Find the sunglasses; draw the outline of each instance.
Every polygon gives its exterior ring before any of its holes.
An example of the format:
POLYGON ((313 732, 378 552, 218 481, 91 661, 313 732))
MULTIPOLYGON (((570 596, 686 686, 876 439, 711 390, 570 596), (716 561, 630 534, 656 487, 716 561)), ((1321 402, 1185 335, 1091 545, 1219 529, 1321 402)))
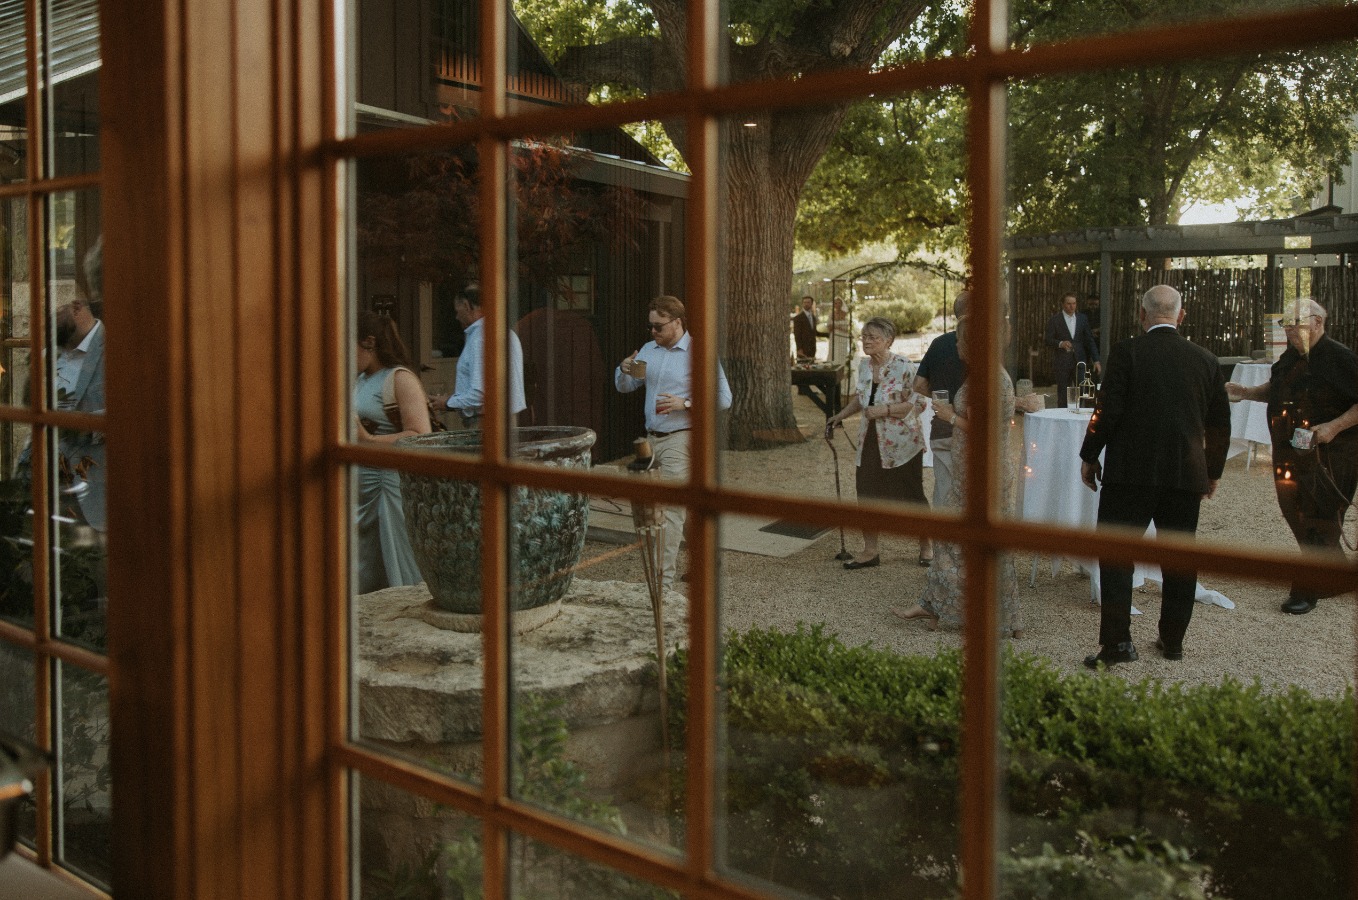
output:
POLYGON ((675 320, 671 320, 663 323, 648 322, 648 327, 651 332, 660 332, 675 320))

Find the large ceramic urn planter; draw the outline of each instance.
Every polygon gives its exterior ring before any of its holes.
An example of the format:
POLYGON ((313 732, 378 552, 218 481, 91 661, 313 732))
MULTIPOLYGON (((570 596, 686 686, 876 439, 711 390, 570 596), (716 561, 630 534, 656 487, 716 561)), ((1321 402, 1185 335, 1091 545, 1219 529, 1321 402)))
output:
MULTIPOLYGON (((406 525, 415 559, 431 593, 433 608, 453 616, 478 617, 482 610, 481 573, 481 491, 479 483, 402 472, 400 480, 406 525)), ((582 552, 588 524, 588 498, 584 495, 537 488, 515 487, 510 510, 510 609, 514 614, 558 604, 570 587, 573 572, 582 552)), ((513 458, 563 468, 588 468, 596 434, 583 427, 534 427, 510 429, 513 458)), ((482 433, 478 430, 462 430, 411 436, 397 442, 408 449, 473 454, 481 452, 482 433)), ((454 622, 447 627, 463 629, 454 622)))

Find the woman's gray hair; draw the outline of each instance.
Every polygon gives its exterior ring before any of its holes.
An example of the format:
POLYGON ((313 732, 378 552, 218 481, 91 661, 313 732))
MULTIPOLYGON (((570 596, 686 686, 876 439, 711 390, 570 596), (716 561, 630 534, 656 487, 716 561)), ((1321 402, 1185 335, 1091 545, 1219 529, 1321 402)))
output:
POLYGON ((862 330, 872 330, 878 333, 889 343, 894 341, 897 333, 895 325, 889 319, 880 316, 876 316, 863 323, 862 330))

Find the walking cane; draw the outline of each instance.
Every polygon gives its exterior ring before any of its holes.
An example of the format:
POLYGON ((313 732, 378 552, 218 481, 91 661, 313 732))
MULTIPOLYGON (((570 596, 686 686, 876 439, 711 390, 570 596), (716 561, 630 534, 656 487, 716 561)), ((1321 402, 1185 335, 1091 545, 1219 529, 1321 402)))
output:
MULTIPOLYGON (((831 451, 834 465, 836 496, 837 501, 842 500, 841 493, 840 474, 837 453, 833 440, 835 426, 827 423, 824 434, 825 439, 831 451)), ((838 560, 847 560, 853 558, 853 554, 847 551, 843 526, 841 525, 839 529, 841 548, 834 558, 838 560)))

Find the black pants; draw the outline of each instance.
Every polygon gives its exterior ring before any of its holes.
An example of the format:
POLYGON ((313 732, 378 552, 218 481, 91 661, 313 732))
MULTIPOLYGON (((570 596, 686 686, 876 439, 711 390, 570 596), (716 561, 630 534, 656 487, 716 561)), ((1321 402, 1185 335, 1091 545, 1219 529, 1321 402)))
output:
MULTIPOLYGON (((1141 532, 1153 521, 1158 533, 1172 531, 1195 534, 1199 518, 1201 495, 1195 492, 1106 483, 1101 490, 1098 518, 1099 527, 1128 526, 1141 532)), ((1105 647, 1130 641, 1130 620, 1133 567, 1100 559, 1101 614, 1099 643, 1105 647)), ((1159 630, 1160 638, 1169 647, 1180 647, 1191 618, 1197 583, 1197 571, 1165 571, 1164 575, 1159 630)))
MULTIPOLYGON (((1273 448, 1275 489, 1280 509, 1301 549, 1315 549, 1341 553, 1342 520, 1347 507, 1352 501, 1358 481, 1358 441, 1344 440, 1321 445, 1308 452, 1299 452, 1286 443, 1275 442, 1273 448)), ((1293 584, 1290 598, 1312 600, 1332 596, 1339 592, 1321 592, 1293 584)))
POLYGON ((1077 362, 1073 354, 1068 352, 1058 352, 1053 364, 1052 372, 1056 390, 1056 404, 1059 409, 1067 404, 1067 391, 1071 388, 1074 376, 1077 370, 1077 362))

